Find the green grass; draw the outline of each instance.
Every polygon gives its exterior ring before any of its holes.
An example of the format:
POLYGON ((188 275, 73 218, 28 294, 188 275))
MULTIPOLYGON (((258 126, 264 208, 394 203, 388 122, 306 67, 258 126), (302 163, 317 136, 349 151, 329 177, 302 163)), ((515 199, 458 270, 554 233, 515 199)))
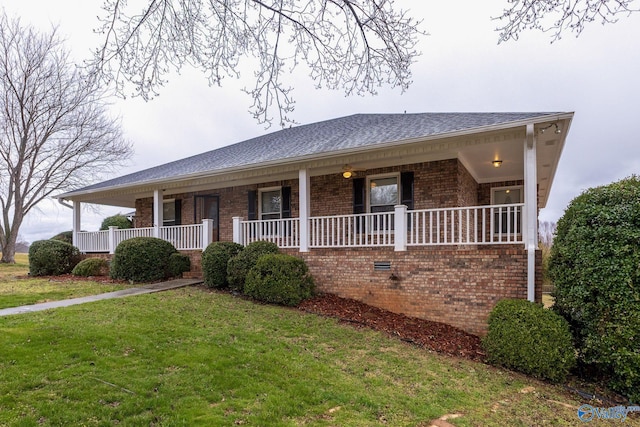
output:
POLYGON ((28 273, 29 268, 27 254, 16 254, 16 264, 0 264, 0 309, 5 308, 71 298, 75 298, 90 295, 124 289, 130 286, 119 284, 102 284, 80 278, 76 281, 67 282, 61 281, 52 281, 48 279, 24 278, 28 273))
MULTIPOLYGON (((222 293, 211 293, 202 288, 186 288, 174 291, 99 302, 36 313, 0 318, 0 426, 70 425, 103 426, 111 425, 216 426, 244 425, 261 426, 429 426, 429 421, 447 414, 463 415, 447 421, 457 426, 576 425, 579 402, 560 388, 478 363, 436 355, 368 329, 356 329, 328 319, 290 309, 257 304, 222 293)), ((627 420, 629 426, 638 420, 627 420)))

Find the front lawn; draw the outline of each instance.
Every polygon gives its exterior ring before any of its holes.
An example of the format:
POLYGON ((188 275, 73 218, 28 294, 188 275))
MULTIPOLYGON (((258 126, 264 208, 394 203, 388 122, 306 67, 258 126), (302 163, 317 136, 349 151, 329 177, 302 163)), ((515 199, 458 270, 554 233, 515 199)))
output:
MULTIPOLYGON (((432 420, 449 415, 447 422, 459 426, 578 425, 576 410, 581 403, 558 386, 553 386, 479 363, 439 355, 365 328, 357 328, 297 310, 257 304, 223 293, 210 292, 203 288, 185 288, 168 292, 104 301, 42 312, 0 318, 0 425, 18 426, 56 425, 185 425, 223 426, 242 425, 265 426, 429 426, 432 420)), ((638 421, 627 419, 627 426, 638 421)))
POLYGON ((57 278, 25 278, 29 270, 27 254, 16 254, 16 264, 0 264, 0 309, 79 297, 125 289, 132 286, 116 283, 100 283, 82 278, 67 278, 63 279, 57 278))

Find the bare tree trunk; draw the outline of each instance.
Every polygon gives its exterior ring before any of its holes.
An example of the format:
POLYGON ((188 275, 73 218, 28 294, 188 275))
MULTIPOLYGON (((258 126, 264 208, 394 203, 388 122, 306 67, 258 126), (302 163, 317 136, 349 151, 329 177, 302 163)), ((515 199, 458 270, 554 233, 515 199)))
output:
POLYGON ((119 121, 111 117, 107 109, 106 93, 100 87, 97 81, 82 74, 69 58, 54 30, 49 34, 39 34, 33 28, 23 27, 17 19, 11 20, 0 11, 0 216, 0 249, 2 253, 1 263, 14 262, 19 230, 25 216, 36 204, 56 193, 64 192, 100 178, 100 172, 108 172, 129 158, 132 152, 131 145, 123 139, 119 121))

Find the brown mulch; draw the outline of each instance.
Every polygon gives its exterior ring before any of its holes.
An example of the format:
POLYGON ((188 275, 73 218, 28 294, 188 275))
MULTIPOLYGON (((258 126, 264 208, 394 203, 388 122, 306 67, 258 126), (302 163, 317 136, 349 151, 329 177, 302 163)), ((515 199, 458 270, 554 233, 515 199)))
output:
POLYGON ((360 326, 369 327, 376 330, 385 332, 390 335, 428 350, 452 356, 460 357, 476 361, 482 361, 485 355, 482 349, 480 338, 447 324, 409 317, 405 315, 390 312, 379 308, 373 307, 355 300, 342 298, 332 294, 321 294, 300 304, 298 308, 306 312, 337 318, 341 321, 360 326))

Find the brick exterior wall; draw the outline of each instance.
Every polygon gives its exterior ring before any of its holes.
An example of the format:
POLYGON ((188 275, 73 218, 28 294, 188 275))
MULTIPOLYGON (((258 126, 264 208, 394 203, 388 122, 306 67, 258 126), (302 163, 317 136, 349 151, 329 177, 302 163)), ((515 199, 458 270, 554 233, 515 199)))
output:
MULTIPOLYGON (((527 298, 527 253, 522 247, 502 247, 487 249, 435 249, 431 247, 412 247, 406 252, 396 252, 389 248, 316 249, 306 253, 288 252, 305 260, 320 291, 358 300, 374 306, 410 316, 450 324, 473 334, 480 335, 486 334, 488 315, 498 301, 507 298, 527 298), (391 271, 374 271, 374 261, 390 261, 391 271)), ((536 282, 536 300, 541 301, 541 280, 536 282)))
MULTIPOLYGON (((411 247, 405 252, 394 252, 393 248, 312 249, 309 253, 300 253, 294 249, 285 251, 306 260, 321 291, 359 300, 391 311, 429 320, 447 323, 478 335, 485 335, 487 317, 496 302, 504 298, 527 298, 527 255, 522 245, 486 247, 467 245, 463 247, 411 247), (373 261, 391 261, 391 271, 373 271, 373 261)), ((486 205, 491 204, 491 187, 522 185, 523 181, 515 181, 478 184, 460 161, 456 159, 438 161, 356 172, 359 177, 410 171, 414 172, 414 209, 486 205)), ((236 216, 248 217, 248 191, 262 188, 290 186, 292 217, 298 217, 299 189, 297 180, 287 180, 254 185, 241 186, 184 194, 165 194, 164 199, 182 200, 182 224, 194 223, 195 195, 219 196, 219 236, 222 241, 232 241, 232 218, 236 216)), ((352 214, 353 182, 336 174, 310 177, 310 216, 318 216, 352 214)), ((147 227, 152 225, 152 198, 136 200, 135 227, 147 227)), ((541 256, 538 250, 536 258, 536 300, 541 302, 541 256)), ((192 276, 201 273, 201 251, 191 251, 192 276)))

